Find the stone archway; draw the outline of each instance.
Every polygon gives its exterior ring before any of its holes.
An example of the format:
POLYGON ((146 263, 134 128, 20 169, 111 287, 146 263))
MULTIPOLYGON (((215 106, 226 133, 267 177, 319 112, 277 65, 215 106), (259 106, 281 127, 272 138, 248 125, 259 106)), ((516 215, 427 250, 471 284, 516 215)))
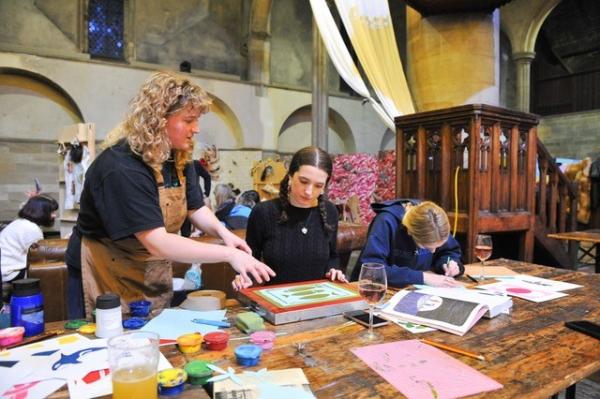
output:
POLYGON ((209 94, 213 102, 211 108, 211 112, 200 119, 200 133, 196 139, 210 145, 215 145, 219 148, 242 148, 244 145, 243 131, 239 120, 237 116, 231 108, 224 101, 210 93, 209 94), (230 133, 224 136, 224 131, 230 133))
MULTIPOLYGON (((283 134, 291 131, 290 129, 300 124, 306 124, 306 131, 299 131, 294 132, 294 147, 298 147, 291 151, 291 147, 282 152, 292 152, 301 148, 306 145, 310 145, 312 114, 311 105, 305 105, 292 112, 286 119, 279 130, 278 136, 281 142, 283 134), (302 134, 302 137, 308 139, 303 141, 297 139, 297 134, 302 134)), ((339 143, 339 151, 331 151, 329 152, 352 153, 356 152, 356 143, 350 126, 343 116, 333 109, 329 108, 328 116, 329 138, 330 142, 336 139, 339 143)))

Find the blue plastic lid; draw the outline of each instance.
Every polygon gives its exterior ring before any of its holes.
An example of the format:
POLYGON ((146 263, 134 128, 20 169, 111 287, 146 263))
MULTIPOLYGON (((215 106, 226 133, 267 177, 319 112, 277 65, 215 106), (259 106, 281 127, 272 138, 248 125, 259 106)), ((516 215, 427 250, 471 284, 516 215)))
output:
POLYGON ((147 320, 139 317, 133 317, 123 321, 123 327, 127 329, 138 329, 144 326, 147 322, 147 320))
POLYGON ((256 359, 260 356, 262 352, 262 348, 260 346, 251 344, 239 345, 235 350, 235 355, 240 359, 256 359))

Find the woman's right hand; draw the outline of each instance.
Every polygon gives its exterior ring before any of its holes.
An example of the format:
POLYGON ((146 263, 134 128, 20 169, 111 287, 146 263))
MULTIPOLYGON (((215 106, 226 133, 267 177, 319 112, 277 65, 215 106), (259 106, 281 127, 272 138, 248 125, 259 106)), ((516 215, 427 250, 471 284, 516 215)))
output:
POLYGON ((460 285, 453 277, 435 274, 436 273, 424 272, 423 275, 423 279, 425 284, 430 286, 441 287, 459 287, 460 285))
MULTIPOLYGON (((245 289, 253 284, 250 274, 256 282, 261 283, 268 281, 277 274, 265 264, 259 261, 250 255, 243 251, 238 249, 232 249, 233 253, 230 260, 231 267, 239 273, 239 281, 238 286, 245 289)), ((232 286, 236 287, 232 281, 232 286)))

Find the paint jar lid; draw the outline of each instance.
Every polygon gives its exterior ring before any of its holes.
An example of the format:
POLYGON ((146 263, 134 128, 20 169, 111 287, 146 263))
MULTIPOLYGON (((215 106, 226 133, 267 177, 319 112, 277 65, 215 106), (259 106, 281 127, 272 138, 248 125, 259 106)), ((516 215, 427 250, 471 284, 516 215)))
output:
POLYGON ((139 317, 131 317, 131 318, 124 320, 122 324, 124 328, 129 329, 138 329, 144 326, 147 322, 147 320, 143 318, 139 317))
POLYGON ((24 279, 14 280, 12 283, 13 290, 12 293, 13 296, 21 297, 34 295, 40 293, 40 279, 36 278, 26 278, 24 279))
POLYGON ((256 345, 252 344, 242 345, 238 346, 235 350, 235 354, 237 358, 242 360, 249 359, 247 360, 259 358, 262 352, 262 348, 256 345))
POLYGON ((207 365, 211 363, 203 360, 193 360, 185 365, 184 369, 188 376, 190 383, 196 385, 202 385, 206 383, 208 378, 212 377, 212 371, 207 365))
POLYGON ((75 330, 76 330, 85 325, 89 324, 90 323, 86 320, 82 320, 80 319, 78 320, 70 320, 66 322, 65 321, 64 328, 68 329, 75 330))
POLYGON ((263 330, 262 331, 258 331, 251 334, 250 333, 250 338, 251 342, 257 344, 270 343, 274 341, 275 339, 275 334, 273 331, 263 330))
POLYGON ((159 385, 162 387, 166 387, 168 388, 177 386, 183 384, 187 379, 187 372, 180 368, 169 368, 171 369, 166 369, 159 372, 157 377, 159 385))
POLYGON ((208 333, 204 336, 204 340, 208 345, 215 344, 221 344, 227 342, 229 339, 229 334, 223 331, 215 331, 213 332, 208 333))
POLYGON ((113 293, 108 293, 100 295, 96 298, 96 309, 112 309, 120 306, 120 298, 117 294, 113 293))

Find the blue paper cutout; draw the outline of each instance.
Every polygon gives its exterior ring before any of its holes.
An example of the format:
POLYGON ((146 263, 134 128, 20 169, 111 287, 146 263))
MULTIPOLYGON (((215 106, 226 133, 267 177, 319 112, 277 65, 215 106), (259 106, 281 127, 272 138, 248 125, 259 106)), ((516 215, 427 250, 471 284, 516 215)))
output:
POLYGON ((89 353, 101 350, 105 350, 107 347, 91 347, 93 348, 88 348, 77 351, 69 355, 61 354, 61 359, 57 361, 53 364, 52 368, 53 372, 63 366, 70 364, 80 364, 79 358, 89 353))
POLYGON ((0 361, 0 367, 12 368, 10 367, 12 367, 20 361, 0 361))
POLYGON ((51 350, 40 352, 35 353, 30 356, 49 356, 59 351, 59 349, 54 349, 56 350, 51 350))

